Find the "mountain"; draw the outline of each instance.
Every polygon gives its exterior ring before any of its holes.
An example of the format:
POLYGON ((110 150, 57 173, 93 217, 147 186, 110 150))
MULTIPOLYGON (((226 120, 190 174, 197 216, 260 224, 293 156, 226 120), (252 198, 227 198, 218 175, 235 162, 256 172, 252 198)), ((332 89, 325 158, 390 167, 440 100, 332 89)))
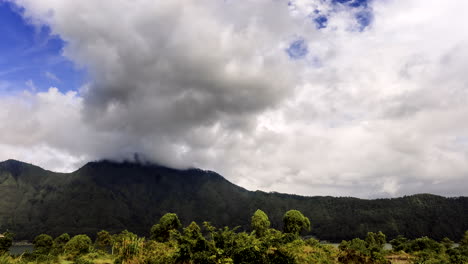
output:
POLYGON ((14 232, 18 240, 26 239, 30 240, 40 233, 46 233, 56 236, 65 232, 72 234, 84 233, 92 235, 103 229, 113 232, 118 232, 127 229, 140 235, 147 235, 151 226, 166 212, 175 212, 185 226, 192 221, 200 223, 206 220, 219 227, 227 225, 232 227, 239 226, 248 231, 250 218, 256 209, 261 209, 268 214, 273 227, 281 229, 283 213, 293 208, 299 210, 311 220, 312 228, 310 234, 324 240, 337 241, 365 236, 368 231, 382 231, 390 238, 400 234, 411 238, 427 236, 437 239, 448 237, 457 241, 463 232, 468 229, 468 197, 448 198, 427 194, 422 194, 400 198, 368 200, 354 198, 312 197, 256 191, 252 192, 231 183, 217 173, 196 169, 178 170, 152 164, 120 163, 108 161, 90 162, 73 173, 55 173, 33 165, 13 160, 0 162, 0 232, 7 230, 14 232))

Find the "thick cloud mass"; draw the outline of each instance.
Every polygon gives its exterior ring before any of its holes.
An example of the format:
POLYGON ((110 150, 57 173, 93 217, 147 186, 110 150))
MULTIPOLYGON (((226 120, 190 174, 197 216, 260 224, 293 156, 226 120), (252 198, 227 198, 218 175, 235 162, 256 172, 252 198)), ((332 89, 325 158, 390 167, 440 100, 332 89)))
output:
POLYGON ((0 158, 16 158, 42 165, 50 169, 71 170, 92 159, 108 158, 125 159, 138 152, 147 159, 175 167, 195 166, 218 171, 230 180, 247 188, 311 195, 378 197, 427 192, 448 195, 468 195, 468 107, 468 74, 468 32, 464 27, 468 4, 457 1, 373 1, 363 4, 320 1, 278 1, 268 0, 234 1, 204 0, 199 1, 105 0, 15 0, 16 5, 24 7, 24 18, 37 25, 47 25, 67 43, 63 54, 89 71, 90 82, 79 91, 64 94, 53 88, 41 93, 28 92, 0 97, 0 130, 0 158))

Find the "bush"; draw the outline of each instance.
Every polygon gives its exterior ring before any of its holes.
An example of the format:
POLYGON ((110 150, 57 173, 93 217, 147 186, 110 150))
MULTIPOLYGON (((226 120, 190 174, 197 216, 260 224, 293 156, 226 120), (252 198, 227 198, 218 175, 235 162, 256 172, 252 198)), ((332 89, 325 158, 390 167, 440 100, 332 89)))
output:
POLYGON ((380 263, 385 264, 390 262, 385 259, 379 245, 383 244, 381 240, 381 235, 373 233, 369 233, 365 241, 361 239, 357 238, 350 241, 344 241, 339 245, 340 253, 338 260, 342 263, 376 263, 380 263), (376 236, 380 238, 376 239, 376 236))
POLYGON ((65 233, 61 235, 54 239, 52 248, 51 253, 53 255, 59 255, 64 253, 64 248, 67 242, 70 241, 70 237, 69 234, 65 233))
POLYGON ((7 252, 9 252, 8 251, 12 244, 13 238, 13 234, 8 232, 5 232, 1 238, 0 236, 0 256, 7 252))
POLYGON ((434 240, 427 237, 421 237, 423 238, 418 238, 414 240, 410 241, 408 250, 409 252, 428 251, 432 251, 439 254, 441 253, 444 247, 439 243, 434 240))
POLYGON ((243 248, 234 253, 233 257, 234 263, 253 264, 257 264, 255 263, 261 264, 266 263, 265 259, 265 255, 259 248, 254 246, 250 246, 250 247, 243 248))
POLYGON ((408 252, 409 246, 409 240, 401 235, 399 235, 394 239, 390 241, 390 243, 392 246, 392 250, 396 252, 399 251, 403 251, 408 252))
POLYGON ((114 243, 114 248, 118 256, 118 259, 116 259, 116 263, 125 263, 131 260, 143 258, 144 238, 140 238, 134 234, 129 232, 123 232, 119 235, 119 239, 114 243))
POLYGON ((165 215, 161 217, 158 224, 156 224, 151 228, 150 233, 150 239, 159 241, 160 242, 165 242, 169 240, 171 230, 176 230, 182 227, 181 223, 176 214, 172 213, 166 213, 165 215))
POLYGON ((67 254, 69 259, 75 259, 79 256, 85 254, 89 252, 91 247, 91 239, 86 235, 76 235, 68 242, 66 244, 64 248, 65 254, 67 254))
POLYGON ((251 219, 251 227, 253 231, 254 231, 256 236, 261 237, 263 237, 270 226, 270 222, 267 215, 261 210, 258 209, 254 214, 251 219))
POLYGON ((47 255, 49 254, 51 250, 53 245, 53 241, 52 237, 46 234, 37 235, 33 242, 34 248, 34 254, 39 255, 47 255))
POLYGON ((97 237, 95 243, 95 247, 100 250, 105 251, 109 249, 112 243, 112 238, 109 232, 103 230, 97 233, 97 237))
POLYGON ((176 249, 165 243, 162 243, 154 241, 149 241, 145 244, 144 251, 144 255, 145 263, 150 264, 170 264, 175 262, 175 257, 174 256, 176 249))
POLYGON ((296 210, 288 210, 283 217, 284 231, 285 233, 289 233, 297 235, 299 235, 302 230, 310 231, 310 222, 308 218, 303 215, 300 211, 296 210))

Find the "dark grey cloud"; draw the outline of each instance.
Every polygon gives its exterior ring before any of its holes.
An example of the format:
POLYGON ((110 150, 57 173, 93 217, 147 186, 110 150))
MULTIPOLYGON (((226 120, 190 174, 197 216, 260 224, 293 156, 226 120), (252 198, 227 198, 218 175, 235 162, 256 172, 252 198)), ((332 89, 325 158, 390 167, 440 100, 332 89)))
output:
POLYGON ((64 94, 53 88, 46 92, 29 92, 1 97, 0 127, 0 157, 21 159, 60 170, 71 170, 91 159, 106 158, 130 158, 136 151, 149 160, 177 167, 195 166, 218 171, 230 180, 247 188, 313 195, 384 197, 424 192, 448 195, 466 195, 468 164, 467 83, 468 34, 463 27, 468 4, 435 1, 374 1, 364 6, 332 6, 322 1, 294 1, 294 8, 281 1, 172 1, 168 2, 115 0, 111 1, 17 0, 17 4, 25 7, 24 17, 33 23, 46 24, 67 43, 63 54, 90 72, 90 82, 78 92, 64 94), (317 9, 327 16, 326 27, 317 27, 309 15, 317 9), (372 22, 361 29, 355 17, 362 11, 371 12, 372 22), (287 51, 299 39, 307 51, 291 59, 287 51), (436 19, 443 15, 450 16, 450 21, 436 19), (21 117, 24 122, 11 122, 21 117))

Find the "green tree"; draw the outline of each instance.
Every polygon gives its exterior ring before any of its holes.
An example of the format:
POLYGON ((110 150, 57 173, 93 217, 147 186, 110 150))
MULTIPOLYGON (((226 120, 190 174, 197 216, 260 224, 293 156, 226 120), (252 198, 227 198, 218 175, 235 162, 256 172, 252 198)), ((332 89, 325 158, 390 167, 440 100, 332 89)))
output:
POLYGON ((459 244, 462 247, 468 247, 468 232, 467 230, 464 234, 464 235, 460 241, 459 244))
POLYGON ((441 253, 443 249, 443 245, 442 245, 434 240, 425 236, 425 237, 418 238, 413 240, 409 243, 409 252, 426 251, 431 251, 437 253, 441 253))
POLYGON ((50 236, 46 234, 43 234, 36 236, 33 242, 34 248, 34 254, 39 255, 48 255, 50 252, 53 246, 53 238, 50 236))
POLYGON ((126 233, 122 232, 120 238, 115 242, 114 246, 117 252, 118 257, 115 261, 114 264, 123 263, 138 263, 138 259, 142 259, 144 243, 144 238, 140 238, 136 235, 132 233, 127 231, 126 233))
POLYGON ((183 235, 177 232, 174 236, 178 243, 178 250, 176 254, 176 262, 182 263, 189 262, 193 260, 197 263, 210 263, 210 256, 214 254, 208 253, 209 248, 206 240, 202 235, 200 227, 194 222, 193 222, 183 230, 183 235))
POLYGON ((384 256, 384 251, 383 253, 384 246, 386 242, 386 235, 379 231, 378 233, 368 232, 365 240, 369 255, 370 255, 370 259, 375 263, 386 263, 387 261, 384 256))
POLYGON ((125 240, 133 240, 139 237, 135 234, 127 230, 123 230, 121 233, 112 235, 111 237, 112 249, 112 253, 113 255, 116 250, 116 252, 120 252, 120 247, 122 247, 124 243, 125 240))
POLYGON ((386 242, 386 235, 379 231, 378 233, 368 232, 365 240, 370 251, 381 252, 379 251, 383 250, 384 245, 386 242))
POLYGON ((86 235, 77 235, 72 238, 66 243, 64 248, 65 254, 67 254, 68 255, 70 259, 74 259, 79 256, 87 253, 90 251, 92 242, 90 238, 86 235))
POLYGON ((109 232, 105 231, 106 230, 101 230, 101 231, 97 233, 97 235, 95 243, 96 248, 101 250, 105 250, 107 249, 111 246, 112 242, 112 238, 109 232))
POLYGON ((160 218, 159 223, 154 225, 151 229, 150 234, 150 239, 159 241, 160 242, 165 242, 169 240, 170 235, 170 231, 180 229, 182 226, 180 222, 180 221, 175 213, 166 213, 165 215, 160 218))
POLYGON ((64 253, 64 248, 66 244, 70 239, 70 235, 66 233, 64 233, 54 239, 52 248, 51 253, 51 254, 55 255, 59 255, 64 253))
POLYGON ((283 218, 284 230, 285 233, 290 233, 295 235, 299 235, 303 230, 309 231, 310 229, 310 222, 308 218, 303 215, 300 211, 296 210, 288 210, 290 211, 286 212, 283 218))
POLYGON ((398 235, 395 239, 391 240, 390 243, 392 246, 393 251, 404 251, 408 252, 409 246, 409 240, 403 236, 402 235, 398 235))
POLYGON ((270 222, 268 217, 262 210, 258 209, 253 215, 251 219, 251 226, 253 230, 258 237, 263 237, 270 226, 270 222))
POLYGON ((375 233, 369 232, 365 240, 357 238, 353 239, 350 241, 342 241, 339 246, 340 254, 339 252, 338 260, 340 263, 357 264, 387 264, 390 262, 385 259, 383 252, 378 248, 383 248, 379 245, 383 245, 385 240, 385 235, 380 233, 375 233))
POLYGON ((0 256, 7 252, 11 246, 13 241, 13 237, 14 237, 13 233, 7 232, 6 232, 2 235, 0 235, 0 256))
POLYGON ((440 243, 447 249, 449 249, 453 247, 454 245, 454 241, 453 241, 446 237, 444 237, 441 241, 440 243))

